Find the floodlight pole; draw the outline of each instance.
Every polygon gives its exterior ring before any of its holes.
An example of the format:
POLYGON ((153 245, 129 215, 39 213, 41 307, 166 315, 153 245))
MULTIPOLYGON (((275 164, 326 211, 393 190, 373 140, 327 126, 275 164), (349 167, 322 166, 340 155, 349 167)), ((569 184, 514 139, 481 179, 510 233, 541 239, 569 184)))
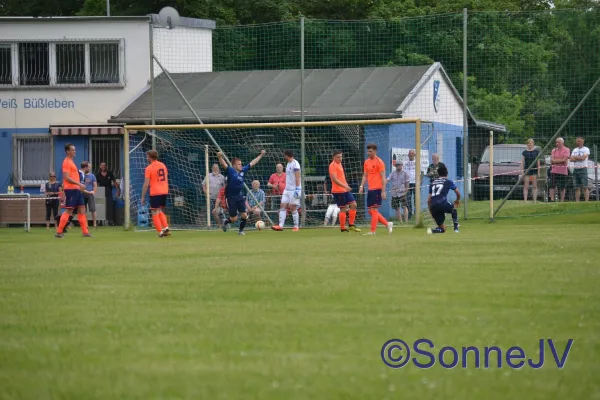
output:
MULTIPOLYGON (((151 124, 155 126, 155 109, 154 86, 154 63, 153 40, 153 28, 152 19, 150 16, 149 29, 149 41, 150 63, 150 82, 151 112, 151 124)), ((152 149, 156 151, 156 138, 154 128, 151 132, 152 144, 152 149)))
POLYGON ((464 199, 464 219, 466 220, 468 216, 468 204, 470 181, 470 175, 468 169, 469 162, 468 157, 468 107, 467 99, 468 95, 467 70, 467 23, 468 13, 467 8, 464 8, 463 13, 463 157, 464 199))
POLYGON ((106 14, 109 18, 110 16, 110 0, 106 0, 106 14))
MULTIPOLYGON (((306 203, 305 199, 306 191, 305 179, 306 173, 305 169, 306 165, 305 138, 305 126, 301 126, 301 186, 302 190, 301 203, 301 207, 302 211, 301 216, 301 225, 306 226, 306 203)), ((300 21, 300 75, 301 73, 300 82, 300 106, 301 122, 305 122, 304 107, 304 59, 305 55, 304 50, 304 32, 305 20, 303 16, 301 16, 300 21)))

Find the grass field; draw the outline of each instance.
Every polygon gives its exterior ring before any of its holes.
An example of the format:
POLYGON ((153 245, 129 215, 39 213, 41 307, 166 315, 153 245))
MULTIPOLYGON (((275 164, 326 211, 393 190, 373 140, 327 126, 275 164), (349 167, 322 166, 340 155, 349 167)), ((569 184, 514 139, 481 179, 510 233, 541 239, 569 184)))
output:
POLYGON ((335 229, 305 230, 298 233, 250 232, 243 238, 232 232, 175 232, 171 238, 157 239, 154 234, 126 232, 115 228, 99 228, 92 239, 82 238, 77 228, 58 241, 44 229, 0 229, 0 399, 183 399, 600 399, 600 251, 598 246, 600 214, 591 209, 588 213, 524 219, 507 219, 491 224, 480 221, 461 222, 461 234, 426 235, 423 229, 398 229, 389 237, 381 227, 378 236, 342 235, 335 229), (563 369, 558 369, 547 347, 544 368, 510 369, 504 361, 501 368, 476 368, 473 362, 466 368, 445 369, 438 363, 426 370, 410 364, 398 370, 384 366, 380 354, 383 343, 395 337, 410 343, 422 337, 432 340, 438 350, 443 346, 497 346, 504 350, 519 345, 536 361, 539 339, 553 338, 560 356, 569 338, 575 340, 563 369))

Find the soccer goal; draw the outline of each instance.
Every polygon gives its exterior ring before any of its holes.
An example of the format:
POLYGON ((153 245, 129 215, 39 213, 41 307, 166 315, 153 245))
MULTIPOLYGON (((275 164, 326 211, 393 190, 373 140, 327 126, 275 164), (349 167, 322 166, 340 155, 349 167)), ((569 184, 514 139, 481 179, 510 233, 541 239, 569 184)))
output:
MULTIPOLYGON (((427 165, 427 154, 421 151, 421 120, 409 118, 390 119, 290 122, 208 124, 184 125, 125 125, 125 144, 129 154, 125 161, 126 209, 126 225, 143 230, 151 222, 140 202, 140 194, 144 179, 144 170, 147 165, 145 152, 154 148, 169 170, 169 194, 167 211, 170 226, 176 229, 216 229, 218 213, 213 213, 214 202, 208 201, 217 195, 208 184, 203 187, 203 180, 212 173, 213 164, 218 164, 217 152, 222 151, 228 163, 233 157, 240 158, 245 166, 263 150, 267 152, 258 164, 246 174, 247 202, 252 206, 259 200, 260 211, 249 213, 249 227, 260 219, 269 226, 277 220, 281 197, 280 189, 269 185, 278 179, 278 164, 286 165, 283 151, 290 149, 301 165, 302 187, 301 226, 306 227, 332 226, 338 223, 328 171, 334 150, 341 150, 346 178, 357 200, 357 224, 367 224, 370 217, 366 211, 366 195, 359 195, 367 144, 372 143, 378 145, 378 155, 386 165, 386 178, 394 168, 395 163, 408 156, 409 150, 416 150, 415 165, 427 165), (251 190, 255 180, 266 197, 264 203, 251 190)), ((413 190, 414 216, 407 226, 420 224, 421 211, 426 210, 426 187, 420 174, 416 174, 415 186, 422 190, 413 190)), ((382 215, 395 216, 391 208, 391 193, 388 185, 387 197, 381 208, 382 215)), ((219 166, 220 173, 224 175, 223 168, 219 166)))

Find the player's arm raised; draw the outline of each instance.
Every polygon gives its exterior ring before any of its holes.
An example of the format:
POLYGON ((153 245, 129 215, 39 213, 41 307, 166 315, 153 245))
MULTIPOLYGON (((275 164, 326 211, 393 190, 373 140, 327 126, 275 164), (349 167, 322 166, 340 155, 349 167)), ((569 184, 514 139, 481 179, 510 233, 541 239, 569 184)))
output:
POLYGON ((250 166, 253 167, 257 164, 266 153, 266 151, 265 150, 261 150, 260 154, 254 159, 250 162, 250 166))
POLYGON ((225 170, 227 169, 228 165, 223 156, 223 154, 222 152, 218 152, 217 154, 218 160, 221 165, 225 170))

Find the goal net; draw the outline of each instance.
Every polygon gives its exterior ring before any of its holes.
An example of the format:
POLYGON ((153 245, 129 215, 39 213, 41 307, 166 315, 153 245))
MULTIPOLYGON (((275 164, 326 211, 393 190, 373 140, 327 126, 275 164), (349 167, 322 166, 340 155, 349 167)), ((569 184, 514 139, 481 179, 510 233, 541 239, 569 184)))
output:
MULTIPOLYGON (((262 220, 269 226, 273 222, 277 224, 282 192, 277 185, 270 186, 279 176, 277 170, 285 167, 284 151, 290 149, 302 166, 303 202, 300 212, 303 228, 339 224, 338 212, 331 194, 331 182, 328 171, 334 150, 342 150, 346 178, 357 201, 357 224, 365 224, 371 220, 366 210, 366 196, 358 194, 368 142, 378 145, 378 155, 386 164, 386 178, 394 168, 396 162, 407 161, 410 149, 421 154, 421 172, 426 169, 430 151, 421 149, 421 122, 414 119, 390 119, 366 121, 330 121, 294 123, 228 124, 137 126, 126 126, 129 139, 129 215, 131 224, 138 229, 151 228, 146 208, 141 207, 140 196, 147 164, 145 152, 154 148, 169 170, 169 194, 166 212, 171 227, 182 229, 217 229, 220 212, 214 212, 214 200, 218 193, 206 178, 218 162, 217 152, 222 151, 229 160, 234 157, 240 158, 245 165, 265 150, 265 157, 246 174, 246 190, 251 189, 254 181, 260 190, 246 195, 248 204, 253 207, 262 197, 260 191, 264 192, 265 200, 259 212, 249 214, 249 226, 253 228, 255 221, 262 220)), ((416 211, 426 210, 426 183, 421 180, 419 195, 415 189, 409 195, 416 211)), ((396 214, 391 207, 391 192, 388 184, 387 197, 380 210, 385 217, 394 220, 396 214)), ((413 211, 413 216, 405 226, 415 225, 417 212, 413 211)), ((218 173, 227 176, 222 167, 218 166, 218 173)), ((287 226, 291 225, 291 216, 288 212, 287 226)))

